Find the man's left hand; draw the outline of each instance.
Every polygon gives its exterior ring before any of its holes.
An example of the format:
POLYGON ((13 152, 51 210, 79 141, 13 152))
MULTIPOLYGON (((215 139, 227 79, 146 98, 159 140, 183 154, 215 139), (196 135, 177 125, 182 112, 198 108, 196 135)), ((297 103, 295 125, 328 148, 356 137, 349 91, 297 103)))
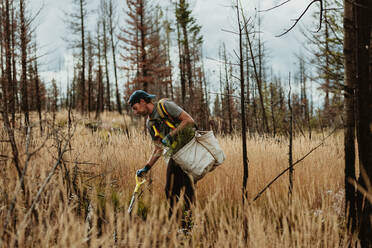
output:
POLYGON ((168 147, 172 147, 171 146, 173 142, 173 137, 169 134, 167 135, 161 140, 162 144, 168 147))

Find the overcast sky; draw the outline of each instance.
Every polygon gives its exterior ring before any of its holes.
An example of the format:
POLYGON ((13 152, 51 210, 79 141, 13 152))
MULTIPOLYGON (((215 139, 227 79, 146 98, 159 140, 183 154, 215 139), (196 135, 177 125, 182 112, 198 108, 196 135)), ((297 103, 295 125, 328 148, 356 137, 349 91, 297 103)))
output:
MULTIPOLYGON (((66 18, 64 12, 71 12, 73 4, 71 0, 31 0, 31 6, 34 13, 41 8, 41 12, 36 20, 37 27, 37 40, 42 54, 47 54, 40 59, 41 69, 41 74, 46 83, 50 82, 51 78, 55 78, 64 88, 68 79, 68 75, 72 75, 72 51, 68 49, 63 37, 70 37, 71 33, 62 19, 66 18)), ((295 53, 299 53, 304 39, 300 31, 300 26, 296 27, 289 33, 281 37, 275 37, 293 24, 293 19, 297 18, 307 6, 310 0, 292 0, 285 5, 267 12, 261 12, 262 24, 261 33, 270 58, 269 66, 272 66, 274 71, 283 75, 287 75, 289 71, 295 70, 295 53)), ((233 55, 238 46, 237 37, 233 34, 225 32, 221 29, 237 31, 235 10, 230 6, 236 1, 228 0, 191 0, 192 14, 201 26, 204 39, 204 46, 205 65, 210 81, 217 80, 217 73, 218 63, 212 59, 218 59, 219 46, 224 42, 229 53, 233 55)), ((273 7, 284 1, 274 0, 242 0, 245 11, 249 14, 253 14, 255 8, 266 9, 273 7)), ((121 24, 126 18, 124 11, 125 5, 125 0, 118 0, 117 14, 121 24)), ((88 26, 91 31, 95 30, 95 16, 93 12, 88 19, 88 26)), ((300 24, 309 26, 311 22, 311 12, 308 12, 300 24)), ((98 7, 98 0, 88 0, 88 6, 92 11, 98 7)), ((169 5, 170 0, 152 0, 153 4, 157 2, 164 6, 169 5)), ((310 11, 318 10, 315 4, 310 11)), ((120 86, 125 82, 121 78, 120 86)))

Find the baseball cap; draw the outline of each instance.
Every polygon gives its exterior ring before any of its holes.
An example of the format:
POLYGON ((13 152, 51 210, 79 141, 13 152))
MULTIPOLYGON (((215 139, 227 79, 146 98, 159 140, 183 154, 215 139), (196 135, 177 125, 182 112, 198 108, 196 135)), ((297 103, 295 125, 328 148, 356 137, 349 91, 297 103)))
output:
POLYGON ((141 99, 149 98, 152 99, 156 97, 157 96, 148 93, 142 90, 137 90, 133 92, 130 97, 128 103, 132 106, 137 103, 139 103, 141 99))

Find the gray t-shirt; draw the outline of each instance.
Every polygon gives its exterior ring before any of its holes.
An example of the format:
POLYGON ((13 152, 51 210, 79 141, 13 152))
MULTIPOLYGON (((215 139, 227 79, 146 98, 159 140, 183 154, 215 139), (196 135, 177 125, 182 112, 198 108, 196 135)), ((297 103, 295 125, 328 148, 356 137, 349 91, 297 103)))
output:
MULTIPOLYGON (((153 140, 159 139, 160 137, 155 137, 155 132, 153 128, 153 124, 155 126, 157 130, 161 133, 163 137, 170 133, 172 130, 161 118, 158 112, 157 105, 158 103, 156 102, 152 113, 150 115, 146 122, 146 126, 148 129, 153 140)), ((164 100, 163 104, 167 112, 167 113, 172 117, 167 119, 172 122, 172 124, 176 126, 182 121, 178 120, 180 115, 184 110, 172 101, 170 100, 164 100)))

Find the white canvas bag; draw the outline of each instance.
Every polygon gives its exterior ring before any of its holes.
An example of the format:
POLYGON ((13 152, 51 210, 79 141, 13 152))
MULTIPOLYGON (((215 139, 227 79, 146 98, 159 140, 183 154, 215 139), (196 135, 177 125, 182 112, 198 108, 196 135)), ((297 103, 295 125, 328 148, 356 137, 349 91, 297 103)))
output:
POLYGON ((201 179, 205 174, 214 169, 219 165, 222 164, 225 159, 225 155, 220 146, 218 141, 214 135, 212 131, 199 131, 197 130, 193 139, 172 156, 175 162, 180 165, 183 170, 187 173, 196 181, 201 179))

